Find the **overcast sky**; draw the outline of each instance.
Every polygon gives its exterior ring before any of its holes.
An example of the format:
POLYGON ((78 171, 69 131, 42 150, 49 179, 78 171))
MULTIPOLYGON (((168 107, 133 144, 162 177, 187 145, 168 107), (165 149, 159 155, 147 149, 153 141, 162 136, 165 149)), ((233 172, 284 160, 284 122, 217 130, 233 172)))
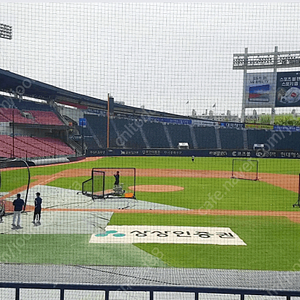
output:
MULTIPOLYGON (((0 67, 25 76, 76 92, 106 100, 108 93, 112 94, 116 101, 123 101, 127 104, 139 107, 143 105, 147 108, 189 115, 194 108, 198 114, 202 114, 216 103, 215 113, 225 113, 229 110, 240 115, 243 87, 243 71, 232 70, 233 53, 243 53, 247 46, 249 53, 262 52, 272 52, 277 45, 279 51, 300 50, 300 3, 296 2, 212 3, 204 2, 166 3, 168 2, 98 3, 45 3, 41 2, 27 3, 0 3, 0 22, 13 26, 13 40, 0 39, 0 67)), ((252 109, 246 111, 252 113, 252 109)))

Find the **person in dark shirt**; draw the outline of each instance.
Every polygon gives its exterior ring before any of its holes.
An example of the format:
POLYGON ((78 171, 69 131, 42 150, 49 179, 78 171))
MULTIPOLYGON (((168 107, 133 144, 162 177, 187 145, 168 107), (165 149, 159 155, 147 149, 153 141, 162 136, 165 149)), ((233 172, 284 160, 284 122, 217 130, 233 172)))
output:
POLYGON ((25 204, 24 200, 22 199, 21 198, 21 194, 17 194, 17 200, 16 198, 13 202, 14 209, 13 222, 12 224, 13 228, 23 228, 20 225, 21 217, 21 213, 25 204), (15 222, 17 218, 17 224, 16 226, 15 222))
POLYGON ((34 203, 35 203, 35 208, 34 212, 33 221, 32 223, 36 225, 41 225, 40 221, 41 217, 41 211, 42 197, 41 199, 40 194, 38 191, 36 194, 37 198, 36 196, 34 203))
POLYGON ((3 219, 2 219, 5 214, 5 205, 3 200, 1 200, 0 203, 0 223, 4 222, 3 221, 3 219))
POLYGON ((115 175, 114 173, 115 181, 114 185, 119 185, 119 180, 120 174, 119 176, 119 171, 117 171, 115 175))

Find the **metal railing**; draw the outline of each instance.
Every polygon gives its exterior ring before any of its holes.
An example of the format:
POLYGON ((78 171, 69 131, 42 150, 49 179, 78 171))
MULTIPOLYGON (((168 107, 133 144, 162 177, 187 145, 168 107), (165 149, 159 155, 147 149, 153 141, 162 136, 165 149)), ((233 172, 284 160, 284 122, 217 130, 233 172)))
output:
MULTIPOLYGON (((35 289, 60 290, 60 300, 65 300, 65 291, 105 291, 105 300, 110 300, 110 292, 120 291, 121 292, 149 292, 149 300, 155 300, 154 294, 157 292, 176 292, 194 294, 195 300, 199 300, 199 294, 219 294, 239 296, 241 300, 244 300, 246 295, 275 296, 281 296, 289 300, 293 297, 300 297, 300 291, 269 290, 255 289, 245 289, 223 288, 203 288, 179 286, 152 286, 106 285, 97 285, 75 284, 54 284, 32 283, 14 283, 0 282, 0 288, 10 288, 15 289, 15 299, 20 300, 20 289, 35 289)), ((271 296, 269 300, 273 300, 271 296)))

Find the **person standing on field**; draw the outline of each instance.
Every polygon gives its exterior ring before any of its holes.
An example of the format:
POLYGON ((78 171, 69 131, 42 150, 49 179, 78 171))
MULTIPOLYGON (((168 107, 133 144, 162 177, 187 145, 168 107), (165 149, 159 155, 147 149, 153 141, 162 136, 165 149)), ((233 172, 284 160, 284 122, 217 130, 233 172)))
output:
POLYGON ((5 214, 5 205, 3 200, 1 200, 0 203, 0 223, 4 222, 3 221, 3 219, 2 219, 5 214))
POLYGON ((20 224, 21 218, 21 213, 25 204, 24 200, 22 199, 21 198, 21 194, 17 194, 17 199, 14 200, 13 203, 14 208, 13 223, 12 222, 13 229, 18 229, 22 228, 20 224), (16 223, 16 218, 17 220, 17 226, 16 223))
POLYGON ((40 221, 41 217, 41 213, 42 197, 41 199, 40 194, 38 191, 36 194, 35 203, 34 201, 35 207, 33 219, 33 221, 32 223, 36 225, 41 225, 40 221))
POLYGON ((119 172, 118 170, 115 175, 114 173, 115 181, 114 185, 117 186, 119 185, 119 181, 120 177, 119 172))

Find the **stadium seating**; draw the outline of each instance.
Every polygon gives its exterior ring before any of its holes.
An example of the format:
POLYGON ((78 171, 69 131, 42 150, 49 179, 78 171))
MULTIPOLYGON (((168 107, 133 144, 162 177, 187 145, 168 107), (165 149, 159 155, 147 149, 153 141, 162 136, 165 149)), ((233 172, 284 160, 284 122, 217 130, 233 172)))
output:
POLYGON ((127 148, 145 148, 146 146, 145 142, 138 127, 134 125, 134 120, 130 119, 116 119, 114 120, 115 124, 115 127, 112 127, 112 133, 113 131, 111 138, 111 145, 116 147, 127 148))
MULTIPOLYGON (((214 127, 193 127, 191 131, 190 125, 168 124, 156 122, 142 121, 132 116, 131 118, 127 117, 116 117, 111 119, 110 124, 110 147, 131 148, 171 148, 177 147, 179 142, 185 142, 189 143, 191 149, 195 148, 204 149, 212 149, 216 148, 216 137, 214 127), (191 132, 193 132, 194 137, 193 138, 191 132)), ((87 119, 88 126, 84 130, 84 140, 88 148, 92 149, 99 148, 92 133, 94 133, 100 144, 104 147, 106 146, 106 137, 107 119, 103 116, 85 114, 85 118, 87 119)))
MULTIPOLYGON (((300 151, 300 145, 297 141, 300 133, 296 132, 291 133, 287 132, 283 138, 281 133, 276 135, 275 131, 260 129, 248 129, 244 131, 239 129, 231 128, 219 128, 216 136, 216 128, 212 126, 193 126, 182 124, 172 124, 153 121, 140 120, 134 116, 123 116, 111 117, 110 124, 110 147, 123 148, 133 148, 137 149, 146 148, 176 148, 180 142, 187 142, 191 149, 222 149, 227 150, 232 149, 253 149, 253 144, 265 144, 269 141, 273 150, 287 150, 300 151)), ((89 149, 105 148, 107 142, 106 138, 107 130, 107 118, 103 115, 94 115, 86 114, 87 126, 84 130, 84 142, 89 149)))
POLYGON ((14 102, 16 107, 20 110, 25 111, 32 111, 30 110, 39 111, 54 111, 52 107, 48 104, 43 102, 39 102, 24 100, 18 101, 20 100, 15 100, 14 102))
POLYGON ((22 112, 20 110, 13 108, 0 108, 0 114, 1 122, 13 122, 17 124, 30 124, 49 125, 53 125, 60 126, 64 125, 64 124, 57 116, 54 112, 50 111, 36 111, 30 110, 22 112))
POLYGON ((166 134, 164 130, 163 125, 162 123, 144 123, 143 128, 144 131, 151 147, 152 148, 170 148, 167 138, 166 134))
POLYGON ((265 130, 249 129, 247 130, 248 140, 248 149, 253 149, 254 144, 265 144, 268 139, 270 138, 272 132, 265 130))
POLYGON ((221 128, 219 132, 220 133, 221 145, 222 149, 243 149, 243 131, 241 130, 235 129, 231 129, 221 128))
POLYGON ((57 117, 57 116, 54 112, 50 111, 36 111, 30 110, 29 113, 33 116, 35 123, 42 125, 52 125, 61 126, 65 124, 57 117))
POLYGON ((21 158, 51 157, 55 156, 64 155, 72 155, 76 153, 68 146, 58 139, 45 137, 46 138, 39 137, 17 136, 13 139, 13 137, 5 135, 0 135, 0 157, 13 157, 13 156, 21 158))
POLYGON ((33 137, 32 139, 37 142, 39 142, 50 147, 52 151, 57 154, 53 154, 55 155, 67 155, 74 154, 74 153, 73 149, 69 147, 69 146, 59 139, 58 138, 44 137, 33 137))
POLYGON ((190 133, 190 129, 188 125, 182 125, 168 124, 167 127, 168 132, 169 132, 172 143, 174 146, 175 148, 181 142, 187 142, 192 150, 193 146, 193 143, 192 138, 190 133))
POLYGON ((49 125, 61 126, 65 124, 59 119, 54 110, 50 105, 46 103, 24 100, 13 98, 7 98, 0 94, 0 122, 11 122, 13 121, 18 124, 26 124, 49 125))
POLYGON ((194 127, 194 130, 197 142, 198 148, 199 149, 216 149, 217 147, 216 139, 215 128, 213 127, 194 127))
POLYGON ((98 148, 98 145, 95 139, 96 138, 99 142, 102 147, 106 147, 106 118, 102 116, 92 115, 88 115, 88 113, 85 117, 87 121, 87 126, 84 130, 84 139, 85 143, 89 146, 95 148, 93 149, 98 148))
POLYGON ((12 122, 22 124, 35 124, 34 120, 32 119, 26 118, 24 114, 23 116, 22 114, 18 109, 12 108, 0 108, 0 115, 7 120, 5 121, 8 122, 12 122))

